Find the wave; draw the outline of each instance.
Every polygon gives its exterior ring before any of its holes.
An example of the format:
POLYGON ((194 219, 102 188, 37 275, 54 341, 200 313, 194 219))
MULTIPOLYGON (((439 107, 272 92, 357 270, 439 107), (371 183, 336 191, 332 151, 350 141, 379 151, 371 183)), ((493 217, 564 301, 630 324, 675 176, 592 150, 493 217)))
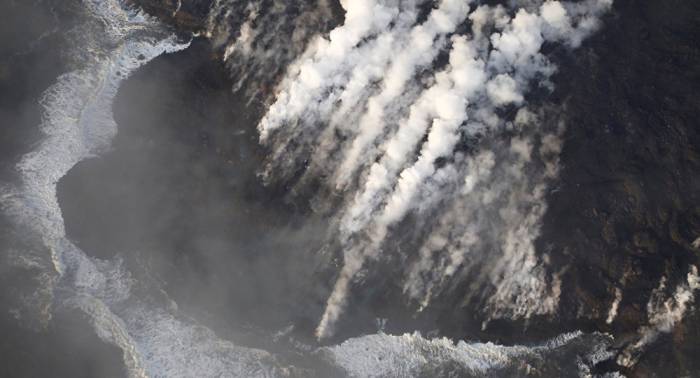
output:
POLYGON ((461 341, 456 344, 447 339, 427 339, 416 333, 397 336, 382 334, 370 335, 348 340, 339 345, 321 349, 318 353, 343 369, 350 377, 419 377, 442 376, 521 376, 530 375, 547 376, 556 372, 553 376, 589 376, 591 367, 613 356, 607 350, 613 339, 606 335, 575 332, 562 335, 544 344, 532 346, 502 346, 491 343, 469 343, 461 341))
POLYGON ((39 236, 50 253, 55 273, 42 283, 54 293, 54 308, 78 308, 88 315, 99 337, 121 349, 128 374, 133 377, 161 376, 174 377, 213 376, 271 376, 276 368, 267 352, 234 346, 231 342, 218 339, 211 331, 181 317, 177 313, 148 304, 148 299, 135 297, 132 292, 133 280, 119 259, 103 260, 89 257, 68 239, 56 194, 56 184, 76 163, 107 150, 118 129, 112 115, 112 104, 121 82, 142 66, 158 56, 182 50, 188 47, 190 43, 181 41, 143 13, 126 7, 116 0, 85 0, 86 19, 75 43, 78 50, 89 51, 78 64, 83 68, 62 75, 43 95, 41 102, 44 111, 40 128, 44 136, 40 144, 22 158, 17 167, 21 177, 19 185, 7 188, 3 198, 3 207, 22 228, 39 236))
MULTIPOLYGON (((337 213, 336 225, 345 248, 346 278, 341 275, 317 334, 322 337, 331 335, 355 276, 367 261, 378 258, 383 242, 410 211, 435 221, 405 273, 404 293, 424 306, 476 267, 488 268, 479 277, 493 287, 485 307, 493 317, 522 317, 556 312, 560 290, 556 275, 549 277, 534 250, 547 185, 556 178, 563 126, 542 127, 546 114, 520 106, 533 80, 544 86, 554 69, 539 51, 545 41, 576 46, 597 27, 597 19, 610 5, 609 1, 588 1, 579 3, 531 2, 522 8, 468 7, 469 2, 444 2, 425 17, 421 13, 422 2, 363 1, 343 3, 351 17, 325 40, 318 38, 306 51, 294 42, 279 60, 269 59, 261 45, 250 43, 262 33, 252 29, 261 14, 253 5, 240 25, 233 43, 226 45, 225 60, 234 73, 248 71, 252 77, 242 77, 238 89, 248 80, 256 81, 272 65, 298 57, 279 86, 281 91, 260 127, 263 141, 274 151, 266 172, 268 179, 287 179, 294 168, 283 164, 305 161, 306 146, 322 153, 312 158, 299 185, 321 173, 332 178, 327 193, 341 192, 348 199, 337 213), (509 119, 501 119, 498 106, 518 106, 509 119), (468 18, 473 36, 454 36, 468 18), (465 136, 480 139, 461 151, 459 145, 465 136), (526 57, 517 52, 533 39, 535 47, 526 57), (375 5, 380 12, 369 15, 357 4, 375 5), (466 114, 456 110, 460 104, 477 104, 466 114), (477 40, 486 29, 500 36, 477 40), (275 159, 295 145, 289 159, 275 159), (363 164, 358 157, 365 155, 377 164, 363 164), (365 107, 371 111, 368 120, 358 116, 365 107), (501 46, 496 53, 487 49, 488 42, 501 46), (484 253, 496 244, 497 254, 484 253), (385 74, 392 82, 379 85, 385 74)), ((2 195, 3 208, 23 227, 42 239, 55 272, 46 276, 45 284, 54 295, 55 308, 76 308, 88 315, 99 337, 121 348, 128 373, 133 377, 291 376, 294 370, 268 351, 238 346, 173 310, 135 292, 136 282, 119 258, 104 260, 89 257, 67 239, 55 185, 78 162, 106 151, 118 129, 110 109, 122 81, 153 58, 188 47, 149 17, 114 0, 85 0, 88 18, 76 44, 85 51, 79 69, 61 76, 42 96, 44 140, 17 165, 22 180, 2 195)), ((574 372, 589 377, 593 366, 612 357, 610 335, 575 333, 565 334, 543 345, 513 347, 425 338, 417 334, 394 336, 381 333, 356 338, 311 352, 349 375, 362 377, 515 374, 574 372)), ((677 322, 691 302, 698 283, 695 270, 686 285, 677 290, 675 303, 657 303, 654 312, 666 308, 664 319, 650 319, 648 342, 677 322)), ((212 14, 225 13, 226 2, 217 1, 212 14)), ((293 39, 312 41, 308 30, 293 39)), ((308 10, 307 20, 320 16, 308 10)), ((280 9, 269 23, 285 13, 280 9)))

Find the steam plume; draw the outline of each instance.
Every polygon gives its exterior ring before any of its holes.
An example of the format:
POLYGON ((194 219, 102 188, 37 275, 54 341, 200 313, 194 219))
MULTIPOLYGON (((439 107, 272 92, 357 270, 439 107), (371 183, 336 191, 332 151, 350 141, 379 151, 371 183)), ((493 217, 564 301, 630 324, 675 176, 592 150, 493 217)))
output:
MULTIPOLYGON (((486 303, 492 316, 526 317, 554 311, 558 303, 558 278, 547 280, 543 260, 533 249, 545 207, 546 184, 557 177, 560 125, 546 129, 527 108, 529 90, 537 86, 549 88, 556 68, 541 52, 544 43, 558 43, 575 48, 599 26, 599 17, 611 7, 611 0, 589 0, 584 2, 536 1, 508 6, 473 5, 469 0, 443 0, 421 17, 422 1, 342 1, 346 12, 345 23, 332 31, 327 39, 319 37, 291 67, 278 88, 276 99, 259 125, 261 141, 273 151, 265 173, 268 178, 286 180, 301 168, 306 178, 321 178, 321 196, 341 194, 342 203, 331 211, 335 216, 338 233, 330 236, 343 250, 344 262, 316 333, 320 339, 331 335, 344 307, 354 278, 368 259, 376 259, 392 247, 386 243, 409 213, 426 214, 445 209, 435 220, 421 220, 428 231, 415 263, 406 273, 405 292, 426 306, 431 296, 448 286, 447 282, 469 273, 469 256, 479 260, 492 293, 486 303), (440 275, 428 273, 437 254, 440 275)), ((298 184, 302 189, 309 181, 302 179, 298 184)))

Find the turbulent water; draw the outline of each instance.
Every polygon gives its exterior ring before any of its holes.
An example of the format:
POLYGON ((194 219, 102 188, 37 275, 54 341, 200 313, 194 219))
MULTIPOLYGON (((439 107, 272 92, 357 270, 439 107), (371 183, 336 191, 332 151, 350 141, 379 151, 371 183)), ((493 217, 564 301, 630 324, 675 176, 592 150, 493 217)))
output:
MULTIPOLYGON (((538 316, 556 316, 562 291, 561 267, 551 266, 547 253, 536 250, 548 193, 555 189, 565 128, 560 109, 548 102, 557 68, 549 55, 562 50, 573 51, 602 27, 602 18, 611 10, 612 0, 560 1, 512 1, 502 5, 468 0, 342 0, 343 20, 335 20, 332 1, 299 2, 293 11, 284 2, 213 1, 203 35, 219 50, 239 93, 264 111, 258 126, 259 142, 269 154, 259 169, 265 184, 289 187, 288 197, 308 199, 312 211, 330 224, 322 250, 307 252, 322 255, 333 282, 313 334, 324 346, 299 341, 285 332, 271 337, 288 339, 283 353, 241 346, 184 314, 153 283, 139 280, 122 257, 101 259, 88 255, 68 239, 56 192, 57 183, 79 162, 107 152, 118 130, 111 108, 122 82, 157 57, 187 49, 191 42, 142 12, 117 0, 83 0, 81 19, 70 40, 77 69, 60 76, 42 95, 42 140, 16 164, 18 179, 3 185, 2 207, 19 229, 39 239, 46 249, 12 255, 13 264, 39 266, 49 304, 41 307, 43 321, 50 321, 52 311, 79 310, 88 318, 99 338, 120 348, 129 377, 224 377, 342 375, 359 377, 460 376, 593 376, 597 364, 614 360, 619 366, 632 367, 643 350, 663 333, 669 333, 691 306, 700 283, 696 266, 691 266, 686 280, 670 290, 663 279, 649 296, 647 325, 638 330, 639 338, 621 349, 608 334, 575 332, 517 347, 425 337, 416 332, 393 336, 382 332, 337 341, 354 292, 366 289, 390 264, 396 290, 418 314, 446 297, 456 297, 479 313, 485 327, 491 320, 525 321, 538 316)), ((607 313, 608 324, 616 318, 621 291, 607 313)))
POLYGON ((275 368, 264 360, 268 355, 264 352, 242 348, 218 339, 208 330, 193 323, 180 320, 166 309, 149 306, 147 298, 134 297, 131 292, 134 285, 128 272, 124 271, 120 260, 106 261, 90 258, 67 239, 61 213, 56 196, 56 183, 79 161, 105 150, 117 130, 110 110, 120 83, 139 67, 161 54, 185 49, 188 43, 179 41, 156 23, 141 13, 126 9, 118 1, 86 1, 87 20, 77 45, 91 51, 81 64, 83 68, 60 76, 55 84, 43 95, 44 119, 41 129, 46 136, 36 149, 23 157, 17 168, 21 174, 21 182, 3 196, 3 206, 29 232, 38 234, 50 252, 56 275, 43 282, 54 294, 55 306, 79 307, 89 317, 98 335, 103 339, 118 346, 123 352, 124 363, 130 376, 213 376, 223 374, 234 376, 267 375, 275 368))

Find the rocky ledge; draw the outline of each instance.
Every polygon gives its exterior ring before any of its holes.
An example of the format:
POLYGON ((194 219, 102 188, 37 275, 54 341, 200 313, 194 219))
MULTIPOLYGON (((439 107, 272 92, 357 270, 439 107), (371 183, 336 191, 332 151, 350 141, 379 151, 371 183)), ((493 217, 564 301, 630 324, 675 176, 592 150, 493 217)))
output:
POLYGON ((215 0, 127 0, 128 3, 141 8, 150 14, 172 25, 176 26, 179 31, 188 32, 197 32, 205 30, 208 18, 209 12, 215 0))

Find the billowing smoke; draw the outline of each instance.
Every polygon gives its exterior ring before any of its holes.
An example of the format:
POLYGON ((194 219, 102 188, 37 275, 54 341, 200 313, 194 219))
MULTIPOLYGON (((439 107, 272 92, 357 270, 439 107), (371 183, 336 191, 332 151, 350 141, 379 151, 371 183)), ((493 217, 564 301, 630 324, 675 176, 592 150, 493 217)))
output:
POLYGON ((637 361, 648 345, 652 343, 663 333, 671 332, 682 319, 695 299, 695 291, 700 289, 700 277, 698 273, 698 269, 695 265, 691 265, 685 282, 680 283, 675 289, 671 296, 667 296, 667 277, 662 277, 658 287, 653 291, 647 304, 648 323, 639 330, 639 339, 627 346, 617 358, 617 363, 622 366, 630 367, 635 365, 637 361))
POLYGON ((290 63, 304 52, 309 40, 317 33, 330 29, 336 20, 330 0, 308 0, 291 2, 280 0, 267 1, 261 0, 246 1, 228 0, 214 0, 207 21, 206 34, 212 41, 215 48, 222 50, 225 63, 237 81, 233 90, 246 90, 251 100, 268 95, 269 89, 279 78, 290 63))
MULTIPOLYGON (((404 290, 423 307, 427 306, 431 296, 463 280, 458 274, 470 272, 472 267, 480 266, 481 274, 498 289, 488 301, 492 317, 528 317, 534 314, 545 314, 555 312, 558 300, 558 284, 555 276, 552 288, 548 287, 544 270, 540 267, 533 245, 539 231, 539 222, 545 210, 544 201, 547 182, 555 178, 560 141, 557 132, 564 131, 562 126, 551 133, 546 134, 538 140, 539 147, 535 148, 530 136, 513 137, 509 142, 492 142, 491 148, 468 158, 461 188, 439 219, 439 223, 420 250, 420 257, 409 272, 404 290), (533 167, 537 164, 541 164, 540 170, 533 167)), ((523 109, 517 116, 514 126, 526 132, 537 119, 523 109)))
MULTIPOLYGON (((234 90, 245 90, 251 102, 273 98, 258 128, 262 145, 270 152, 262 173, 267 182, 284 184, 305 200, 312 195, 312 209, 331 222, 324 250, 343 257, 316 332, 319 339, 332 337, 355 290, 381 260, 395 262, 396 285, 410 304, 422 310, 446 298, 480 306, 484 321, 500 318, 523 319, 557 312, 565 267, 557 272, 549 262, 548 252, 535 249, 550 187, 557 180, 565 125, 543 95, 554 87, 552 78, 557 69, 546 54, 556 46, 575 49, 599 27, 599 18, 610 8, 612 0, 512 0, 496 6, 494 1, 460 0, 340 0, 346 17, 339 27, 334 0, 214 0, 206 32, 237 82, 234 90), (398 250, 406 238, 413 248, 398 250)), ((189 45, 140 12, 122 8, 121 1, 85 0, 88 26, 76 29, 78 51, 85 55, 76 69, 60 77, 42 98, 44 139, 19 161, 19 183, 0 197, 0 205, 31 233, 40 236, 50 263, 13 249, 5 258, 44 271, 49 291, 59 287, 56 303, 86 313, 100 338, 122 348, 124 363, 132 376, 250 375, 288 375, 292 371, 270 353, 229 343, 184 315, 173 301, 152 297, 120 257, 107 260, 90 257, 68 239, 55 185, 77 163, 106 149, 117 129, 110 110, 120 84, 134 71, 162 53, 183 50, 189 45)), ((610 336, 566 334, 541 347, 510 347, 424 339, 418 335, 388 336, 381 332, 315 351, 334 365, 359 376, 408 375, 486 374, 492 371, 529 374, 532 362, 537 371, 550 352, 578 365, 581 375, 591 374, 590 367, 612 356, 610 336), (595 350, 577 350, 590 342, 595 350)), ((648 299, 646 324, 639 329, 639 336, 616 357, 620 365, 631 367, 653 341, 676 326, 693 305, 700 280, 693 265, 679 284, 664 277, 648 299)), ((273 239, 284 239, 281 250, 295 244, 309 245, 306 238, 291 244, 289 239, 327 229, 313 225, 298 232, 265 233, 266 243, 278 248, 273 239)), ((617 288, 605 322, 615 324, 625 285, 624 276, 617 288)), ((293 324, 274 337, 294 341, 293 324)), ((267 281, 273 269, 255 271, 267 281)), ((180 13, 184 1, 176 0, 173 15, 180 13)), ((293 353, 314 348, 300 342, 293 353)), ((50 308, 40 308, 47 321, 50 308)))
POLYGON ((329 242, 342 250, 344 262, 316 333, 320 339, 331 335, 344 307, 353 281, 368 259, 378 259, 383 251, 391 251, 390 238, 408 214, 425 215, 420 224, 429 230, 414 262, 406 271, 405 292, 424 306, 440 291, 449 288, 480 265, 479 277, 491 285, 491 296, 486 302, 492 317, 526 317, 553 312, 558 304, 559 286, 557 274, 547 278, 545 259, 536 255, 533 247, 544 211, 547 182, 556 178, 562 125, 549 126, 528 108, 528 90, 553 87, 549 79, 557 69, 541 51, 546 44, 560 44, 575 48, 598 27, 599 17, 611 7, 612 0, 588 0, 583 2, 535 1, 506 6, 479 5, 467 0, 443 0, 433 4, 421 1, 363 0, 342 2, 346 20, 326 37, 318 37, 288 69, 274 101, 259 125, 260 139, 272 151, 263 175, 268 181, 294 182, 295 193, 321 186, 317 196, 329 200, 341 197, 340 204, 316 210, 332 213, 337 227, 329 242))

